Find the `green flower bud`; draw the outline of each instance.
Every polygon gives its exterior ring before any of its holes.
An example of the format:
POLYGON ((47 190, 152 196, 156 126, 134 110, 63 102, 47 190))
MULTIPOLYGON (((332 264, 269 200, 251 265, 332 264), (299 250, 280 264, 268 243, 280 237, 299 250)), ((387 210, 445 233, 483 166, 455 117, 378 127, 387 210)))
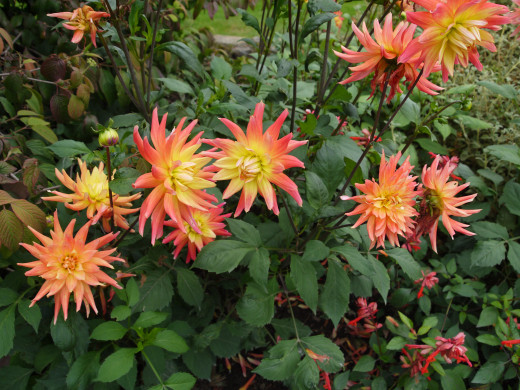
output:
POLYGON ((111 128, 106 129, 100 133, 99 138, 98 138, 100 146, 106 147, 111 146, 117 144, 119 140, 119 136, 116 130, 115 130, 111 128))

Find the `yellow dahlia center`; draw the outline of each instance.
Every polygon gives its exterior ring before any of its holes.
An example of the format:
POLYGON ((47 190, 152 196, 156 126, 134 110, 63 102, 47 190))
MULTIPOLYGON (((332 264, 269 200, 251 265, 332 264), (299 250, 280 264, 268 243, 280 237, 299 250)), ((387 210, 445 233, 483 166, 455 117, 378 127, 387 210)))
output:
POLYGON ((61 265, 63 269, 69 272, 73 272, 76 271, 79 265, 79 259, 76 253, 69 253, 64 256, 61 260, 61 265))
POLYGON ((264 174, 266 166, 268 166, 270 162, 270 158, 266 155, 259 155, 252 151, 248 150, 247 154, 237 160, 236 164, 239 174, 240 179, 247 183, 252 181, 264 174))
POLYGON ((196 165, 194 162, 182 162, 178 161, 170 168, 169 180, 172 188, 177 188, 182 190, 186 190, 190 187, 190 183, 193 182, 195 176, 197 172, 196 165))
POLYGON ((184 221, 183 223, 186 230, 186 234, 191 242, 195 242, 199 237, 215 237, 215 235, 208 225, 206 216, 199 213, 194 213, 193 217, 195 220, 197 225, 201 232, 201 233, 196 232, 188 223, 184 221))
POLYGON ((430 190, 426 193, 425 194, 425 198, 429 207, 429 208, 431 215, 435 215, 443 211, 444 207, 444 203, 443 196, 435 191, 434 190, 430 190))
POLYGON ((394 210, 402 209, 404 208, 402 204, 403 202, 402 198, 397 194, 393 192, 386 193, 381 193, 379 197, 374 198, 374 206, 381 209, 394 210))

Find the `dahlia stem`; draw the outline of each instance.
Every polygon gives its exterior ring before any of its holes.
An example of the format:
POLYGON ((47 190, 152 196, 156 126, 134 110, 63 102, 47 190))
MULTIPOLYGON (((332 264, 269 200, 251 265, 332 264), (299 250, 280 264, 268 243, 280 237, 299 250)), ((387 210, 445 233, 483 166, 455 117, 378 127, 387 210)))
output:
POLYGON ((328 65, 328 57, 329 47, 331 28, 331 21, 327 21, 327 26, 325 44, 323 56, 323 63, 321 71, 321 75, 317 90, 317 97, 316 108, 321 102, 321 100, 325 92, 325 85, 326 81, 325 78, 327 73, 328 65))
MULTIPOLYGON (((148 67, 148 77, 146 91, 147 94, 146 99, 147 109, 151 109, 150 100, 151 87, 152 77, 153 59, 154 51, 156 40, 158 26, 163 0, 159 0, 159 2, 156 14, 154 26, 151 46, 148 67)), ((144 83, 144 77, 142 81, 144 83)))
POLYGON ((440 332, 442 334, 444 327, 446 323, 447 317, 451 307, 452 301, 453 303, 453 299, 452 297, 447 308, 444 318, 442 326, 440 332))
MULTIPOLYGON (((293 132, 294 130, 296 104, 297 86, 298 66, 294 64, 293 73, 293 98, 291 112, 291 120, 290 131, 293 132)), ((298 0, 297 11, 294 30, 294 37, 293 41, 294 43, 294 47, 292 52, 293 60, 298 60, 298 31, 302 1, 298 0)))
POLYGON ((296 236, 297 243, 296 244, 296 249, 298 249, 298 241, 299 233, 297 229, 291 212, 286 201, 285 197, 281 191, 278 191, 279 194, 281 198, 285 209, 286 209, 289 219, 291 226, 296 236))
POLYGON ((141 352, 143 356, 149 365, 159 382, 164 389, 165 387, 165 386, 161 378, 153 364, 144 351, 144 348, 141 352))
POLYGON ((115 225, 115 216, 114 218, 115 212, 113 202, 113 194, 111 189, 110 186, 112 176, 111 163, 110 155, 109 146, 105 146, 106 153, 107 157, 107 164, 108 182, 109 196, 111 211, 112 212, 111 219, 111 228, 113 232, 115 225))
POLYGON ((126 236, 133 228, 137 223, 139 219, 140 218, 136 218, 132 224, 130 224, 129 228, 123 232, 121 236, 118 239, 113 245, 113 247, 117 247, 123 240, 126 236))
POLYGON ((285 296, 286 296, 287 302, 290 312, 296 337, 298 343, 300 343, 298 328, 296 323, 294 314, 290 300, 288 290, 283 277, 280 273, 279 278, 283 288, 285 296))

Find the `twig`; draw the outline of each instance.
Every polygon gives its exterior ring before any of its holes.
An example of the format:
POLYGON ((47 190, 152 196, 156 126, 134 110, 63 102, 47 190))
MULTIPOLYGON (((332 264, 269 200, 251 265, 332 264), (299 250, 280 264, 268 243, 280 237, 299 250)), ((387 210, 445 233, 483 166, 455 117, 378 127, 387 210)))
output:
POLYGON ((118 239, 113 245, 113 247, 117 247, 123 240, 126 236, 133 228, 137 223, 139 219, 138 217, 130 224, 129 228, 123 232, 121 236, 118 239))

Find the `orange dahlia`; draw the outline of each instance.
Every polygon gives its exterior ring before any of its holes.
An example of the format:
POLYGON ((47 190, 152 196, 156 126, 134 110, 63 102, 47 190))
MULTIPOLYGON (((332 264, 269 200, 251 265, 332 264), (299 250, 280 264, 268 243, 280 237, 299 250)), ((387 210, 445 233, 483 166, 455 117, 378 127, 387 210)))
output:
POLYGON ((42 244, 35 243, 31 245, 23 243, 20 244, 39 260, 27 263, 18 263, 18 265, 30 268, 24 275, 29 276, 39 276, 45 280, 37 295, 32 299, 31 307, 44 296, 55 296, 55 305, 54 322, 55 324, 61 307, 65 320, 67 319, 70 294, 74 291, 74 298, 77 312, 84 302, 88 317, 91 306, 97 314, 97 308, 90 287, 107 284, 117 288, 121 288, 117 283, 100 269, 101 266, 114 269, 110 263, 117 261, 125 262, 119 257, 109 256, 117 249, 97 250, 116 238, 117 234, 109 233, 86 244, 88 231, 93 222, 89 221, 73 236, 73 230, 76 220, 72 220, 63 232, 59 222, 57 212, 54 213, 54 231, 50 231, 51 237, 47 237, 30 227, 31 231, 42 244))
POLYGON ((483 29, 500 30, 500 26, 510 22, 510 16, 503 16, 510 11, 506 6, 492 3, 487 0, 414 0, 414 2, 426 8, 429 12, 407 12, 407 20, 419 26, 424 30, 421 35, 413 40, 399 57, 399 61, 404 62, 415 61, 419 63, 424 62, 424 75, 428 75, 435 70, 439 62, 442 69, 443 82, 447 81, 449 76, 453 74, 455 63, 467 67, 470 61, 478 70, 482 70, 483 66, 480 62, 477 47, 481 46, 493 52, 496 51, 493 36, 483 29))
POLYGON ((47 16, 60 18, 69 21, 62 24, 67 29, 75 31, 71 40, 71 42, 76 43, 80 42, 85 33, 90 33, 91 40, 94 46, 97 47, 95 38, 97 30, 96 22, 98 22, 101 18, 111 16, 107 13, 94 11, 92 7, 86 5, 71 12, 63 12, 47 14, 47 16))
MULTIPOLYGON (((374 73, 371 83, 373 96, 378 86, 382 91, 388 76, 388 84, 391 89, 387 99, 388 103, 394 97, 397 92, 402 93, 400 83, 404 76, 406 83, 413 83, 419 75, 417 61, 418 53, 405 61, 398 60, 398 58, 405 50, 412 41, 416 26, 401 21, 394 30, 392 26, 392 15, 388 13, 382 29, 377 18, 374 22, 374 34, 375 40, 371 37, 364 22, 361 32, 356 25, 352 23, 353 30, 366 51, 360 52, 351 50, 342 46, 343 53, 333 52, 339 57, 351 63, 363 63, 349 69, 353 72, 349 78, 340 82, 341 85, 362 79, 374 73)), ((416 84, 418 89, 431 95, 436 95, 438 91, 444 89, 427 80, 423 75, 416 84)))
POLYGON ((279 211, 275 191, 272 184, 277 185, 291 195, 301 207, 302 200, 299 194, 297 185, 287 176, 282 172, 286 169, 294 167, 305 167, 302 161, 288 154, 294 149, 307 143, 307 141, 292 141, 292 132, 278 140, 281 127, 288 114, 286 109, 264 133, 262 122, 265 104, 260 102, 256 105, 254 113, 251 117, 245 134, 239 126, 224 118, 220 119, 230 130, 238 141, 223 139, 204 140, 207 143, 222 150, 218 152, 208 151, 203 154, 216 159, 212 167, 218 172, 214 175, 214 180, 231 180, 223 195, 223 200, 242 190, 241 196, 234 215, 236 217, 244 210, 249 211, 258 193, 264 198, 268 208, 278 215, 279 211))
POLYGON ((42 197, 42 200, 49 201, 63 202, 67 208, 77 211, 87 209, 87 218, 91 219, 93 223, 97 223, 101 218, 104 231, 111 232, 110 221, 113 213, 115 225, 125 230, 129 229, 129 224, 123 216, 129 214, 136 212, 139 208, 131 209, 127 208, 132 206, 131 202, 141 197, 140 193, 129 196, 120 196, 117 194, 113 194, 113 210, 111 209, 109 191, 109 185, 107 176, 104 172, 104 165, 101 161, 99 167, 94 167, 92 171, 88 171, 86 163, 78 159, 80 170, 76 177, 75 181, 63 170, 61 173, 58 169, 54 170, 57 177, 73 193, 68 194, 57 191, 49 191, 56 196, 48 197, 42 197))
POLYGON ((371 241, 370 249, 375 245, 385 247, 384 242, 387 237, 392 246, 398 245, 398 235, 405 237, 411 233, 414 222, 412 218, 419 214, 414 208, 416 202, 414 198, 422 193, 417 190, 416 177, 409 175, 413 167, 409 164, 409 156, 398 169, 397 164, 401 156, 400 152, 390 158, 387 162, 383 151, 379 172, 379 184, 375 179, 365 180, 364 184, 355 183, 356 188, 365 194, 351 197, 342 196, 342 200, 353 200, 360 203, 352 212, 345 214, 349 216, 361 214, 353 229, 366 222, 368 234, 371 241))
POLYGON ((417 229, 418 231, 417 238, 428 231, 433 251, 437 252, 436 238, 439 219, 442 217, 442 222, 452 239, 456 231, 457 232, 470 236, 476 234, 464 229, 470 225, 461 223, 451 218, 451 216, 460 217, 465 217, 480 212, 480 209, 469 210, 457 208, 462 205, 471 202, 478 194, 473 194, 457 198, 456 195, 470 185, 470 182, 460 185, 455 181, 448 181, 454 169, 453 164, 445 164, 443 168, 439 170, 439 165, 442 161, 442 156, 437 155, 430 167, 424 166, 422 174, 422 182, 424 187, 423 200, 421 204, 421 215, 418 219, 417 229))
POLYGON ((212 241, 218 236, 228 236, 232 235, 225 229, 224 219, 230 217, 231 213, 227 214, 223 214, 223 203, 205 212, 198 210, 193 210, 193 217, 198 227, 198 231, 194 230, 190 225, 183 221, 185 232, 179 228, 178 222, 171 220, 164 223, 167 226, 175 227, 175 230, 166 236, 162 243, 165 244, 173 240, 173 242, 176 247, 173 254, 176 259, 184 246, 188 245, 188 252, 186 262, 187 264, 191 260, 195 260, 197 253, 207 244, 212 241))
POLYGON ((212 159, 195 153, 201 145, 202 131, 192 139, 186 142, 197 122, 193 121, 183 130, 183 126, 186 118, 181 119, 179 124, 166 138, 166 113, 159 124, 157 108, 153 110, 151 129, 151 139, 155 148, 150 145, 147 138, 141 139, 137 125, 134 130, 134 140, 143 158, 152 165, 151 173, 147 173, 140 176, 133 185, 134 188, 154 188, 142 204, 139 220, 139 233, 143 234, 146 220, 151 217, 152 225, 152 245, 163 233, 163 225, 165 221, 166 215, 178 223, 181 230, 186 233, 185 222, 200 234, 200 230, 192 214, 192 210, 196 209, 205 212, 214 207, 211 203, 217 201, 214 196, 206 193, 203 189, 215 186, 212 173, 204 168, 212 159))

